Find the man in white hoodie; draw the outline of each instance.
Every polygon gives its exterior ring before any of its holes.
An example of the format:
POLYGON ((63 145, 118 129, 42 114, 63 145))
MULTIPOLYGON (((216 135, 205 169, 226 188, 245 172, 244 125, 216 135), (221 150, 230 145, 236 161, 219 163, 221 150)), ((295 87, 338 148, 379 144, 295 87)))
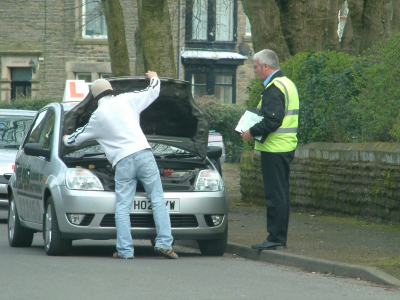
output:
POLYGON ((113 258, 132 259, 134 255, 130 222, 130 209, 136 192, 137 180, 141 181, 152 204, 153 215, 156 227, 157 235, 154 251, 168 258, 177 259, 178 255, 172 249, 173 238, 171 234, 171 225, 168 210, 165 204, 162 185, 158 168, 150 146, 140 126, 140 113, 156 100, 160 92, 160 82, 156 72, 147 71, 146 78, 150 79, 150 85, 144 90, 115 95, 110 83, 104 79, 99 79, 94 82, 91 88, 91 93, 98 102, 98 107, 93 113, 88 123, 84 126, 76 130, 73 134, 64 136, 63 141, 66 146, 76 146, 87 140, 96 140, 104 149, 107 158, 115 169, 116 210, 115 215, 117 234, 116 252, 113 254, 113 258))

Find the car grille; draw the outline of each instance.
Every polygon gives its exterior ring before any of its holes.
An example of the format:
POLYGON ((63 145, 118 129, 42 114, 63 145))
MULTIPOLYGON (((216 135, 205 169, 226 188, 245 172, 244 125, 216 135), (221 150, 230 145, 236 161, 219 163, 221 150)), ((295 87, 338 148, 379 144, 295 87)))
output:
POLYGON ((79 225, 80 226, 88 226, 90 224, 94 217, 94 214, 86 214, 85 216, 79 225))
MULTIPOLYGON (((188 184, 187 185, 183 184, 168 184, 164 183, 162 184, 163 188, 163 191, 166 192, 176 192, 193 191, 194 189, 194 187, 193 187, 188 184)), ((136 191, 139 192, 145 192, 145 190, 141 182, 139 181, 138 180, 136 191)))
MULTIPOLYGON (((192 228, 194 227, 198 227, 198 223, 195 215, 170 215, 171 225, 172 228, 181 228, 188 227, 192 228)), ((130 216, 131 228, 155 228, 154 218, 152 214, 131 214, 130 216)), ((100 227, 115 227, 115 214, 108 214, 104 216, 104 217, 101 223, 100 222, 100 227)))

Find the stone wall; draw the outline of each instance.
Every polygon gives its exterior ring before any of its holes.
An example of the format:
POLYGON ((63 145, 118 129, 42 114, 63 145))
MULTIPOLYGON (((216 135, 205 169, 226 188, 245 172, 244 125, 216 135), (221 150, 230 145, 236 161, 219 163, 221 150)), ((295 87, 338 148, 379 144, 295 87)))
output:
MULTIPOLYGON (((343 214, 362 217, 373 221, 388 222, 400 222, 400 144, 386 143, 337 143, 312 143, 305 145, 299 145, 296 151, 295 158, 291 165, 290 186, 291 207, 305 209, 310 212, 317 211, 333 214, 343 214)), ((247 151, 242 155, 241 168, 241 191, 244 201, 250 203, 265 204, 264 200, 260 156, 259 151, 247 151)))

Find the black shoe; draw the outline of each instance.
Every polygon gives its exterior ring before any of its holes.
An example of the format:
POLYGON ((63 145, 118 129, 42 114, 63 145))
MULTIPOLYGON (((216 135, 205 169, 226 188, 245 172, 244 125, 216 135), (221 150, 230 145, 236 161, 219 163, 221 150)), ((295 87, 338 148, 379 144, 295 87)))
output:
POLYGON ((252 249, 259 250, 279 250, 287 248, 287 246, 280 243, 276 243, 267 241, 266 240, 261 243, 256 244, 252 245, 252 249))

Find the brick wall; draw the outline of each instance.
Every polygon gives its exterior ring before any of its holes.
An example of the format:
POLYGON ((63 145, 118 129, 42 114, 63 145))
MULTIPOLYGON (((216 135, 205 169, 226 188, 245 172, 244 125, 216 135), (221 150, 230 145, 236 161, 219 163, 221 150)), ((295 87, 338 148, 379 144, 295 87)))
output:
MULTIPOLYGON (((331 214, 343 214, 362 217, 370 220, 388 222, 400 222, 400 144, 385 143, 347 144, 319 143, 313 143, 305 145, 299 145, 294 159, 291 165, 290 184, 290 196, 292 207, 302 208, 308 211, 320 211, 331 214)), ((264 204, 263 187, 260 160, 260 153, 256 151, 248 151, 243 154, 241 164, 241 192, 243 196, 243 202, 264 204)))

